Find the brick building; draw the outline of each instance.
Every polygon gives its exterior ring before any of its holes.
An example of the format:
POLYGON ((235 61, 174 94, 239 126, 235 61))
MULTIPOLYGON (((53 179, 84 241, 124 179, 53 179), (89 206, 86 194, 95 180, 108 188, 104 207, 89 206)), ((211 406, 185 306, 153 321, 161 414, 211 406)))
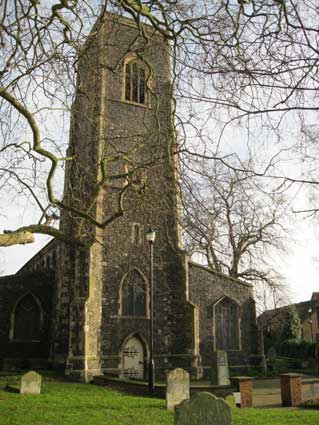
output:
POLYGON ((319 292, 314 292, 310 300, 284 306, 263 312, 258 318, 258 324, 263 331, 266 337, 271 338, 271 340, 279 342, 284 339, 285 328, 289 320, 289 315, 292 308, 294 312, 296 312, 300 320, 300 333, 299 338, 304 339, 310 342, 314 342, 319 341, 319 292))
POLYGON ((68 374, 87 380, 94 375, 109 373, 122 377, 146 378, 149 350, 149 246, 145 238, 146 229, 151 225, 157 229, 154 248, 154 354, 157 376, 162 377, 166 371, 178 366, 188 370, 194 379, 208 376, 213 350, 226 349, 231 366, 258 365, 262 359, 262 349, 256 322, 255 305, 250 285, 213 271, 190 261, 181 244, 180 207, 176 168, 175 141, 172 120, 170 50, 160 34, 145 25, 140 32, 131 20, 108 14, 95 25, 79 61, 77 91, 73 107, 68 155, 77 159, 70 162, 66 171, 64 199, 69 205, 83 206, 97 222, 107 221, 117 210, 120 200, 124 206, 124 215, 115 220, 103 230, 97 226, 86 224, 70 212, 63 212, 60 225, 65 233, 96 239, 95 243, 86 248, 52 241, 14 276, 0 279, 0 302, 6 302, 6 311, 1 310, 1 322, 8 324, 2 327, 0 357, 29 360, 36 357, 47 358, 53 366, 64 368, 68 374), (107 182, 97 196, 94 190, 102 173, 108 173, 107 182), (24 322, 21 318, 29 314, 30 320, 24 322), (125 198, 121 198, 125 187, 125 198))

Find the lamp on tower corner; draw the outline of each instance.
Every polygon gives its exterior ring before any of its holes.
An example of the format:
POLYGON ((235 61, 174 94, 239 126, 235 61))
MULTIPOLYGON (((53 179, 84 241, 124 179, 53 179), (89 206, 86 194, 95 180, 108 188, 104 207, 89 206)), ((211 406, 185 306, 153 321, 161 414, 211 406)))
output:
POLYGON ((146 236, 147 241, 151 244, 153 244, 155 241, 156 233, 154 228, 150 227, 149 228, 147 231, 146 236))

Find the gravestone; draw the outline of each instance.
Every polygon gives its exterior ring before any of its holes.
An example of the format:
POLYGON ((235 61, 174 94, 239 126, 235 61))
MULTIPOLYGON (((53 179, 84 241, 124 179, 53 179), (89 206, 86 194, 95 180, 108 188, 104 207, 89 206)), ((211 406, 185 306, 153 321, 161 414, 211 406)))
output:
POLYGON ((197 393, 189 400, 185 400, 175 408, 174 421, 174 425, 231 425, 232 423, 231 408, 224 400, 206 392, 197 393))
POLYGON ((239 392, 233 392, 234 400, 237 407, 240 407, 241 405, 241 393, 239 392))
POLYGON ((173 410, 175 406, 179 404, 184 400, 189 399, 190 393, 190 381, 189 374, 182 369, 178 368, 167 373, 166 378, 166 408, 169 410, 173 410))
POLYGON ((31 371, 22 376, 21 380, 20 389, 20 394, 40 394, 41 392, 41 379, 42 381, 41 375, 33 371, 31 371))
POLYGON ((267 352, 267 357, 270 362, 274 362, 276 359, 277 355, 276 348, 272 346, 272 347, 269 348, 267 352))
POLYGON ((230 385, 228 362, 227 351, 218 350, 213 353, 212 377, 212 384, 215 385, 230 385))

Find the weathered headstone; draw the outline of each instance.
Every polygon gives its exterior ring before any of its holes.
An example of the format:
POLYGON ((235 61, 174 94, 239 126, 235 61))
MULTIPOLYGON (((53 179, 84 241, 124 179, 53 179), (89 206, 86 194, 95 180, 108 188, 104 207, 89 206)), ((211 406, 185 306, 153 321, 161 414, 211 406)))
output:
POLYGON ((215 385, 230 385, 229 373, 228 362, 227 351, 218 350, 213 353, 212 376, 212 384, 215 385))
POLYGON ((240 407, 241 405, 241 393, 239 392, 233 392, 234 400, 237 407, 240 407))
POLYGON ((42 381, 41 375, 33 371, 31 371, 22 376, 21 380, 20 389, 20 393, 23 394, 40 394, 41 392, 41 379, 42 381))
POLYGON ((276 348, 272 346, 272 347, 269 348, 267 353, 267 357, 270 362, 274 362, 276 359, 277 355, 276 348))
POLYGON ((197 393, 189 400, 185 400, 175 408, 174 421, 174 425, 231 425, 232 423, 231 408, 224 400, 206 392, 197 393))
POLYGON ((173 410, 175 406, 179 404, 184 400, 189 399, 190 395, 190 381, 189 374, 182 369, 178 368, 167 373, 166 379, 166 408, 169 410, 173 410))

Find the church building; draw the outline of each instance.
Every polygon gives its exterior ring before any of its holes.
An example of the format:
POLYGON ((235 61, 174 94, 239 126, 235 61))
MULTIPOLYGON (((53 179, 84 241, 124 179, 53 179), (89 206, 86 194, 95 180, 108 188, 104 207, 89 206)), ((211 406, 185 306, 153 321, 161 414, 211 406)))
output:
POLYGON ((178 188, 178 164, 173 122, 174 118, 170 57, 172 53, 162 35, 146 25, 138 28, 132 20, 107 13, 94 27, 79 60, 77 74, 77 89, 72 111, 70 141, 67 155, 74 159, 68 163, 65 177, 64 200, 71 208, 62 212, 60 227, 71 238, 75 235, 95 242, 87 246, 53 240, 14 275, 0 278, 0 357, 3 367, 34 367, 42 363, 62 369, 69 375, 88 381, 94 376, 107 374, 124 378, 147 379, 150 350, 150 245, 145 236, 150 225, 157 232, 153 246, 154 260, 154 355, 156 379, 162 379, 168 370, 179 367, 188 371, 193 379, 209 379, 215 350, 227 350, 229 364, 233 369, 261 365, 263 354, 262 343, 257 326, 252 286, 192 262, 182 247, 180 195, 178 188), (74 213, 71 206, 87 211, 97 224, 90 224, 74 213), (104 228, 97 223, 109 223, 104 228))

